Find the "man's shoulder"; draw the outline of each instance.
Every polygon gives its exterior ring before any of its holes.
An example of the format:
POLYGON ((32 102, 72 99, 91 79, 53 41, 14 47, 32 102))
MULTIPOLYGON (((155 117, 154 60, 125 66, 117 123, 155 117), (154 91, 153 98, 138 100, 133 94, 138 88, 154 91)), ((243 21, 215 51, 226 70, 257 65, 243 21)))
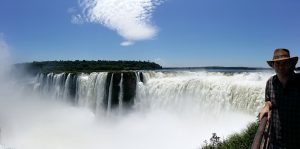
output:
POLYGON ((296 79, 296 81, 300 82, 300 73, 295 73, 296 79))
POLYGON ((273 82, 276 77, 276 75, 274 75, 270 77, 267 82, 273 82))

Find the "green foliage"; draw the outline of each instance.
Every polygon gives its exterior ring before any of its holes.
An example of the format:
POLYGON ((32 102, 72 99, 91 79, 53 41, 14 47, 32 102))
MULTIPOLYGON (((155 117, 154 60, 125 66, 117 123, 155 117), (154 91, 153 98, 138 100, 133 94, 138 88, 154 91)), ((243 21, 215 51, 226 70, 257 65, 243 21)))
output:
POLYGON ((163 68, 160 65, 153 62, 139 61, 104 61, 100 60, 96 61, 88 61, 84 60, 82 61, 77 60, 73 61, 50 61, 36 62, 19 64, 15 65, 18 67, 25 67, 29 70, 33 72, 85 72, 89 73, 91 72, 106 71, 127 70, 152 70, 159 69, 163 68))
MULTIPOLYGON (((249 124, 248 127, 242 133, 238 134, 234 134, 232 135, 227 139, 221 142, 218 141, 213 143, 211 142, 208 146, 206 141, 205 143, 207 144, 201 149, 245 149, 249 148, 250 149, 255 135, 258 128, 258 123, 256 122, 249 124)), ((214 137, 214 134, 212 138, 216 138, 216 134, 214 137)))

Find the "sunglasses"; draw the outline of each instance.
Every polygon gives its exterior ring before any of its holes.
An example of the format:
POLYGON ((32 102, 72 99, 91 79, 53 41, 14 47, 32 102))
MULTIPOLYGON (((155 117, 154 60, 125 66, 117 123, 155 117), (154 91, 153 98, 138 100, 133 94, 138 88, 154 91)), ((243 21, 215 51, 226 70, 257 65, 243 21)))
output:
POLYGON ((280 65, 282 66, 283 65, 289 65, 289 61, 283 60, 281 61, 275 61, 274 60, 273 65, 278 65, 276 66, 280 65))

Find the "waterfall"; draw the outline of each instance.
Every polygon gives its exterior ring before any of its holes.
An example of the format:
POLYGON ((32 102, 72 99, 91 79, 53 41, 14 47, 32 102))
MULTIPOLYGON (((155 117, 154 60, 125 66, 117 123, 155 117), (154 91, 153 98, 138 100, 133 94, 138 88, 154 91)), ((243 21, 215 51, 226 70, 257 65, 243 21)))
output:
POLYGON ((37 74, 33 88, 34 91, 39 93, 43 95, 49 95, 52 99, 61 100, 77 105, 90 108, 94 111, 98 111, 101 107, 100 107, 103 102, 105 91, 105 84, 106 80, 107 72, 101 72, 97 73, 86 74, 82 73, 80 74, 64 73, 55 74, 53 73, 45 74, 43 73, 37 74))
POLYGON ((120 112, 123 110, 124 105, 132 105, 136 110, 163 109, 180 112, 185 111, 206 111, 210 109, 216 114, 226 111, 241 111, 249 113, 253 113, 259 111, 263 103, 265 82, 272 74, 264 72, 245 72, 235 73, 213 72, 197 71, 193 72, 189 71, 145 71, 143 72, 135 72, 128 76, 129 72, 117 73, 111 73, 111 77, 108 78, 108 72, 94 72, 90 74, 83 73, 79 74, 62 73, 58 74, 51 73, 45 74, 38 74, 35 79, 34 90, 49 95, 53 98, 60 100, 61 99, 74 102, 74 104, 91 109, 97 113, 104 110, 108 114, 116 106, 120 112), (128 97, 128 94, 132 94, 135 98, 128 97), (119 83, 114 87, 114 81, 119 83), (133 79, 137 80, 133 86, 133 79))
POLYGON ((107 72, 101 72, 103 73, 98 73, 96 80, 94 92, 96 93, 96 114, 100 114, 98 113, 103 112, 103 102, 105 94, 105 85, 107 77, 107 72))
POLYGON ((63 95, 65 88, 64 89, 65 85, 65 76, 66 74, 64 73, 60 73, 62 74, 54 75, 53 74, 54 80, 53 78, 54 84, 54 93, 55 97, 52 98, 56 99, 61 99, 59 98, 63 99, 63 95))
POLYGON ((67 76, 67 78, 65 82, 64 90, 63 95, 63 99, 68 100, 70 97, 70 90, 72 81, 71 76, 72 78, 72 74, 70 72, 67 76))
MULTIPOLYGON (((142 103, 141 100, 143 100, 146 95, 144 83, 141 81, 139 76, 143 73, 142 72, 138 72, 136 73, 135 74, 137 79, 136 84, 136 93, 135 97, 134 101, 135 99, 135 104, 134 106, 136 109, 141 106, 138 105, 142 103)), ((140 110, 144 110, 142 109, 140 108, 140 110)))
POLYGON ((140 73, 142 72, 136 72, 135 75, 137 79, 137 82, 141 82, 140 77, 140 73))
POLYGON ((178 112, 187 111, 213 111, 216 115, 225 111, 234 111, 236 110, 251 113, 257 112, 262 107, 264 99, 264 91, 265 83, 271 74, 267 73, 253 72, 235 73, 205 72, 156 72, 144 72, 143 75, 146 83, 138 86, 136 98, 136 108, 145 110, 146 109, 166 109, 178 112))
MULTIPOLYGON (((111 77, 108 78, 108 72, 94 72, 89 74, 83 73, 78 74, 66 73, 61 73, 57 74, 51 73, 46 74, 42 73, 36 75, 33 90, 44 95, 48 95, 54 99, 73 103, 71 104, 77 105, 82 107, 86 107, 92 110, 96 113, 104 112, 104 109, 108 114, 116 105, 121 113, 123 109, 124 103, 124 74, 122 73, 111 73, 111 77), (114 82, 118 82, 118 86, 114 86, 114 82)), ((128 98, 130 101, 130 97, 126 97, 128 101, 128 98)), ((126 88, 129 93, 128 86, 127 88, 126 88)), ((128 76, 125 80, 128 80, 128 76)), ((132 90, 129 91, 132 92, 132 90)))
POLYGON ((123 73, 121 73, 121 79, 119 84, 120 90, 118 98, 119 102, 118 105, 119 103, 119 113, 122 113, 123 108, 122 110, 123 106, 123 73))
POLYGON ((33 89, 35 91, 37 91, 43 94, 49 95, 54 99, 63 98, 64 94, 65 86, 65 78, 66 74, 64 73, 57 74, 51 73, 50 73, 46 75, 44 74, 38 74, 36 78, 36 82, 33 89))
POLYGON ((107 74, 106 72, 94 73, 96 72, 89 74, 80 74, 77 79, 77 86, 78 86, 76 90, 76 98, 78 102, 78 105, 92 109, 94 111, 99 111, 99 108, 103 101, 104 94, 105 88, 104 86, 105 84, 107 74))
POLYGON ((109 115, 111 110, 111 106, 113 91, 112 93, 113 83, 113 78, 114 74, 112 74, 109 87, 109 94, 108 98, 107 111, 107 115, 109 115))

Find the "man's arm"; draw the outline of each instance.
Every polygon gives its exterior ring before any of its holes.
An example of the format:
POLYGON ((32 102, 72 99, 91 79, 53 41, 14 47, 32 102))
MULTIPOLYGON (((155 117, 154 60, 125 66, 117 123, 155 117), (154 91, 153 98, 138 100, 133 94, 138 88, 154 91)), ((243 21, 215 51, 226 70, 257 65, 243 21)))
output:
POLYGON ((273 77, 272 77, 267 81, 265 91, 265 105, 261 110, 259 114, 259 121, 261 121, 262 117, 266 115, 267 115, 269 121, 271 114, 272 104, 271 100, 270 96, 271 98, 271 89, 273 85, 273 77))
POLYGON ((265 105, 262 109, 259 114, 259 122, 265 114, 266 115, 268 116, 268 121, 270 119, 271 113, 272 105, 271 101, 267 101, 266 100, 265 105))

